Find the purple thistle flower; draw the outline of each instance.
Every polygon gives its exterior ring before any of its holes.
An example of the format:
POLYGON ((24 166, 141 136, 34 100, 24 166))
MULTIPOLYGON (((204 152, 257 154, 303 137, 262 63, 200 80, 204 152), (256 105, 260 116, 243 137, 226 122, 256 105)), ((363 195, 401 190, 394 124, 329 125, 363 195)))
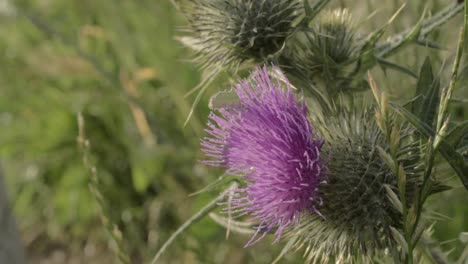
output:
POLYGON ((307 108, 303 103, 299 104, 286 78, 275 78, 275 82, 271 79, 266 67, 256 69, 249 81, 245 79, 235 86, 234 90, 240 101, 220 108, 217 115, 212 112, 209 116, 208 129, 206 130, 210 136, 203 139, 201 144, 204 153, 213 159, 205 161, 206 164, 227 168, 227 173, 242 176, 245 180, 245 187, 236 190, 230 209, 241 215, 248 215, 259 224, 256 233, 245 246, 253 244, 263 238, 266 234, 275 229, 276 241, 280 238, 283 231, 288 226, 299 222, 301 214, 309 212, 317 212, 314 205, 319 204, 318 187, 325 177, 327 169, 320 157, 320 151, 324 141, 316 137, 307 117, 307 108))

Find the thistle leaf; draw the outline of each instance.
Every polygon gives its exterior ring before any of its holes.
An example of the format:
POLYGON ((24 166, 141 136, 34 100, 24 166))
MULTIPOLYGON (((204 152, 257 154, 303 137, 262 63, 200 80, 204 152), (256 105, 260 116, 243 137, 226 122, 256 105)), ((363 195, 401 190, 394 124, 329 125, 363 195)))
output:
POLYGON ((453 188, 447 185, 442 184, 438 182, 434 182, 429 191, 428 196, 432 196, 431 195, 447 191, 452 189, 453 188))
MULTIPOLYGON (((439 150, 442 155, 451 166, 459 177, 466 189, 468 190, 468 164, 465 163, 463 156, 459 153, 448 143, 444 139, 440 144, 439 150)), ((397 105, 393 105, 396 111, 415 127, 424 137, 428 138, 434 136, 434 131, 427 124, 422 121, 416 116, 409 111, 404 108, 397 105)))
POLYGON ((419 39, 415 42, 419 45, 430 48, 435 49, 441 50, 445 50, 445 48, 437 43, 426 39, 419 39))
POLYGON ((412 103, 412 113, 414 114, 421 120, 431 127, 434 123, 437 107, 440 100, 440 83, 438 78, 434 76, 432 66, 429 58, 426 58, 425 62, 421 68, 419 77, 417 85, 416 96, 417 99, 412 103))
POLYGON ((468 121, 465 121, 453 129, 446 135, 445 139, 447 143, 451 146, 455 148, 459 145, 462 140, 468 133, 468 121))
MULTIPOLYGON (((437 13, 433 15, 422 23, 421 27, 415 26, 411 31, 414 33, 419 31, 418 35, 413 41, 419 44, 423 44, 430 47, 438 47, 438 45, 432 43, 424 39, 430 33, 443 24, 447 22, 463 10, 463 5, 456 3, 452 3, 445 8, 441 10, 437 13)), ((403 32, 392 37, 387 41, 377 46, 375 50, 380 51, 379 55, 386 57, 392 54, 396 51, 396 48, 401 47, 403 42, 407 41, 409 35, 411 35, 408 30, 403 31, 403 32)), ((413 34, 413 38, 416 36, 413 34)))
POLYGON ((424 9, 423 13, 420 19, 414 27, 407 33, 403 36, 399 38, 393 43, 388 48, 384 49, 378 53, 378 57, 383 57, 381 58, 387 57, 393 54, 398 50, 411 43, 412 42, 414 42, 418 39, 424 24, 424 18, 426 13, 426 9, 424 9))
POLYGON ((405 67, 389 61, 382 58, 376 58, 377 63, 385 70, 387 68, 395 70, 408 75, 412 77, 417 79, 419 77, 414 72, 409 69, 405 67))
POLYGON ((374 49, 377 43, 381 38, 384 34, 386 28, 382 26, 382 28, 376 31, 369 36, 363 46, 360 53, 360 60, 364 67, 361 68, 365 69, 371 69, 370 65, 374 65, 375 60, 374 49), (366 67, 366 65, 369 65, 369 66, 366 67))

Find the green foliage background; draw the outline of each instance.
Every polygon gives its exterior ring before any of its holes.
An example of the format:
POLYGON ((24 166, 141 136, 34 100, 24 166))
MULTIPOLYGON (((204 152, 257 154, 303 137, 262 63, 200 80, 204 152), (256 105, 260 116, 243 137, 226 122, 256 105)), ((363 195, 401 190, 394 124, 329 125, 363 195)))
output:
MULTIPOLYGON (((0 162, 7 178, 10 197, 31 259, 51 263, 112 263, 116 261, 108 244, 109 239, 101 223, 97 204, 88 187, 90 179, 89 168, 84 167, 77 141, 78 133, 77 112, 83 113, 87 137, 90 141, 92 161, 96 166, 102 194, 109 209, 108 217, 120 227, 124 237, 124 245, 136 264, 148 260, 175 229, 217 193, 188 196, 213 181, 221 172, 200 164, 199 142, 208 112, 208 95, 204 98, 187 126, 183 126, 194 98, 183 96, 200 81, 200 73, 190 59, 192 54, 178 43, 179 27, 187 23, 169 0, 70 0, 14 1, 16 12, 0 11, 0 162), (25 15, 37 22, 36 26, 25 15)), ((163 263, 269 263, 278 255, 282 245, 265 241, 251 248, 242 249, 248 237, 234 234, 225 240, 225 230, 207 218, 197 224, 165 254, 163 263)), ((444 250, 454 249, 451 255, 455 260, 466 247, 458 239, 460 232, 468 230, 467 194, 458 180, 447 167, 446 176, 454 190, 432 197, 429 210, 433 211, 435 238, 443 243, 444 250)), ((461 22, 461 15, 432 34, 430 38, 442 44, 447 50, 438 51, 412 45, 391 59, 417 72, 426 56, 430 56, 443 78, 447 77, 454 54, 456 35, 461 22)), ((350 7, 359 25, 359 31, 368 32, 382 26, 404 2, 399 0, 377 1, 333 1, 332 5, 350 7)), ((394 100, 404 101, 414 96, 415 80, 398 72, 376 68, 374 72, 380 87, 389 91, 394 100)), ((448 4, 448 0, 409 1, 401 14, 390 27, 388 34, 402 31, 417 22, 425 4, 432 13, 448 4)), ((468 103, 453 104, 451 111, 455 120, 467 120, 468 103)), ((227 88, 230 84, 222 78, 209 89, 208 94, 227 88)), ((456 90, 456 98, 467 98, 466 86, 456 90)), ((300 262, 300 253, 287 256, 286 260, 300 262)))

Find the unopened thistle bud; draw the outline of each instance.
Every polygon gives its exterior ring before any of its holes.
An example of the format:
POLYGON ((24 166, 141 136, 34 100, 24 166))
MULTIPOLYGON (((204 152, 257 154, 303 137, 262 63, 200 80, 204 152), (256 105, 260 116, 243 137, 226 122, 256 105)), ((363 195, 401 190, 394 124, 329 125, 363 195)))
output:
MULTIPOLYGON (((287 72, 306 82, 315 81, 315 83, 325 81, 328 86, 332 83, 337 87, 327 87, 326 89, 344 89, 340 79, 345 77, 344 70, 346 63, 352 59, 356 51, 357 47, 355 39, 355 31, 353 27, 353 22, 349 13, 346 9, 336 9, 322 12, 316 20, 312 20, 311 24, 308 28, 297 32, 293 40, 295 41, 290 41, 280 59, 282 65, 284 65, 287 72)), ((333 94, 337 91, 331 91, 333 94)))
POLYGON ((211 67, 236 68, 245 61, 263 62, 267 58, 281 50, 286 40, 292 33, 294 29, 293 22, 299 17, 302 10, 301 2, 297 0, 192 0, 186 11, 189 22, 189 30, 192 34, 192 44, 198 53, 198 59, 203 67, 207 68, 211 67))
POLYGON ((280 238, 285 228, 298 224, 304 215, 318 214, 316 206, 320 204, 319 185, 325 180, 327 169, 321 155, 323 141, 317 137, 307 118, 307 107, 298 101, 288 82, 281 78, 271 78, 265 67, 254 72, 250 80, 245 80, 233 87, 240 101, 223 107, 211 113, 207 131, 210 136, 202 140, 203 152, 212 159, 204 163, 227 168, 228 173, 240 176, 244 179, 244 187, 237 190, 230 207, 239 215, 247 215, 258 224, 256 233, 246 245, 251 245, 269 233, 275 233, 277 239, 280 238))
MULTIPOLYGON (((384 137, 371 114, 361 114, 345 112, 337 116, 327 117, 326 122, 317 127, 325 141, 324 154, 329 155, 327 184, 322 185, 319 192, 323 202, 317 208, 323 217, 312 214, 307 218, 304 217, 299 226, 287 232, 286 239, 296 239, 296 245, 307 248, 307 260, 312 263, 347 263, 353 260, 371 260, 376 254, 381 253, 386 249, 393 250, 396 246, 396 242, 392 234, 392 228, 399 230, 402 226, 402 214, 391 202, 386 187, 398 194, 398 178, 379 154, 378 148, 389 149, 384 137)), ((419 158, 419 145, 407 142, 413 130, 407 128, 401 130, 403 143, 398 154, 398 160, 407 173, 406 184, 408 202, 414 198, 415 188, 419 182, 421 162, 419 158)))
POLYGON ((335 9, 337 10, 326 11, 321 14, 318 19, 318 22, 312 26, 309 40, 314 47, 310 50, 309 50, 311 58, 309 59, 314 59, 318 62, 325 64, 331 60, 336 64, 340 64, 349 60, 355 51, 354 39, 355 37, 352 19, 347 9, 335 9))

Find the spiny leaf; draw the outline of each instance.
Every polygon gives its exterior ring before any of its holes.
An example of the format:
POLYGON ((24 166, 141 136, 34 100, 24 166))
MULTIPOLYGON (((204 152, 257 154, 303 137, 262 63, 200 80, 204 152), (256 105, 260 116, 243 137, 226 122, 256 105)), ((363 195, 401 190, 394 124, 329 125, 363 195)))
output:
POLYGON ((397 50, 402 48, 412 42, 415 42, 418 38, 422 29, 426 12, 426 9, 424 9, 423 13, 420 19, 417 23, 410 31, 399 38, 391 45, 385 49, 384 49, 378 53, 378 57, 386 57, 391 55, 397 51, 397 50))
POLYGON ((441 25, 447 22, 453 17, 457 15, 459 13, 464 9, 464 5, 453 1, 453 3, 449 5, 425 21, 424 22, 423 27, 421 30, 421 37, 425 37, 426 36, 435 29, 441 25))
MULTIPOLYGON (((459 177, 466 189, 468 190, 468 164, 464 160, 463 156, 459 153, 451 146, 444 140, 440 144, 439 150, 442 155, 451 166, 459 177)), ((434 136, 434 131, 427 124, 423 122, 416 116, 404 108, 397 105, 393 105, 394 109, 416 128, 424 137, 428 138, 434 136)))
POLYGON ((377 63, 385 70, 387 68, 388 68, 401 72, 410 76, 414 78, 418 78, 417 74, 416 74, 412 71, 409 69, 405 67, 389 61, 382 58, 376 58, 377 63))
MULTIPOLYGON (((378 50, 376 47, 377 43, 383 36, 388 25, 391 23, 392 19, 390 19, 388 23, 387 23, 379 29, 369 35, 363 44, 358 56, 359 60, 356 65, 356 69, 354 69, 349 77, 360 76, 370 69, 375 65, 377 61, 376 52, 378 50)), ((359 78, 354 78, 352 86, 357 86, 356 83, 360 81, 359 78)), ((401 11, 401 7, 396 13, 394 17, 401 11)))
POLYGON ((438 182, 434 182, 429 191, 429 196, 435 194, 447 191, 452 189, 452 187, 442 184, 438 182))
POLYGON ((413 102, 412 107, 412 113, 414 114, 421 120, 431 127, 434 123, 438 103, 440 99, 440 83, 438 78, 434 76, 432 66, 429 58, 426 58, 425 62, 421 68, 419 78, 417 85, 416 96, 417 99, 413 102))
MULTIPOLYGON (((443 24, 447 22, 452 18, 463 10, 463 5, 456 3, 452 3, 445 8, 440 11, 424 21, 420 30, 419 34, 415 40, 417 44, 422 44, 426 46, 433 47, 437 48, 439 46, 435 44, 426 40, 425 37, 430 33, 443 24)), ((380 55, 393 54, 395 50, 395 47, 401 47, 401 42, 405 41, 409 34, 409 30, 402 31, 403 32, 392 37, 387 41, 377 46, 376 50, 381 52, 380 55)), ((414 27, 411 31, 416 32, 414 27)))
POLYGON ((447 50, 444 47, 435 42, 425 39, 419 39, 415 42, 419 45, 430 48, 434 49, 443 50, 447 50))
POLYGON ((445 139, 447 143, 451 146, 455 148, 459 145, 463 138, 464 137, 468 135, 468 121, 465 121, 453 129, 447 134, 445 139))
POLYGON ((385 27, 382 27, 382 28, 376 31, 369 36, 363 46, 360 52, 359 56, 360 60, 359 67, 361 67, 361 72, 371 68, 375 63, 375 59, 374 50, 377 43, 380 38, 384 35, 385 27))

